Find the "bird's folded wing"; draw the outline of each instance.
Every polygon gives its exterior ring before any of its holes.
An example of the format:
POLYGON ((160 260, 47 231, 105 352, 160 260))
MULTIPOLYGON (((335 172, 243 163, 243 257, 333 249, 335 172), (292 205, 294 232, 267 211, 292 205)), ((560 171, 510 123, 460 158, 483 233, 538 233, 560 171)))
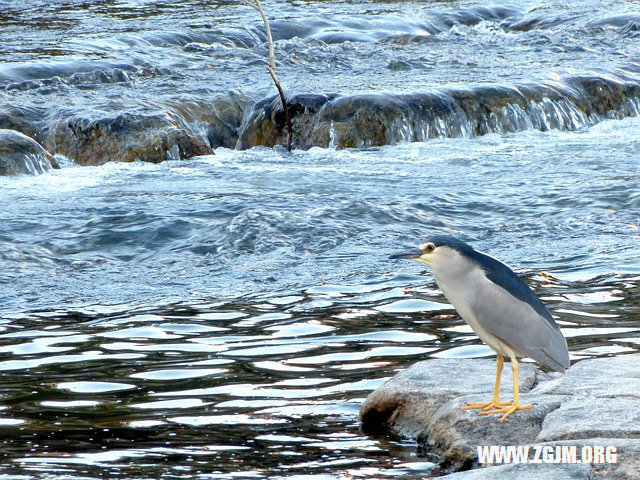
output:
POLYGON ((484 329, 524 355, 540 362, 554 370, 562 372, 570 365, 566 341, 558 328, 542 316, 529 304, 515 297, 498 285, 487 279, 486 283, 477 291, 474 304, 474 312, 476 319, 484 329))

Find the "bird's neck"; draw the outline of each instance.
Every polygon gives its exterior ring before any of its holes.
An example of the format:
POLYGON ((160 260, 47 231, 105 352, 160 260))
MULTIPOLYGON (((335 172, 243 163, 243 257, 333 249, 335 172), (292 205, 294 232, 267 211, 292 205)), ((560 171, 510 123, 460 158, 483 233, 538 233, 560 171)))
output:
POLYGON ((476 292, 470 287, 476 283, 472 281, 471 275, 477 274, 477 269, 472 269, 462 264, 456 268, 451 268, 451 264, 449 268, 441 270, 437 268, 433 268, 433 274, 437 284, 449 302, 458 310, 466 310, 476 292))

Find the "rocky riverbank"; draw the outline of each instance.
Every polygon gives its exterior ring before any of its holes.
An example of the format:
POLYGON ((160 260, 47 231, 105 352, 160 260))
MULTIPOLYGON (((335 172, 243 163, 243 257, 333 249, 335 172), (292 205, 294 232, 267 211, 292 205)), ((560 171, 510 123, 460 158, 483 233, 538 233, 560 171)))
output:
MULTIPOLYGON (((401 372, 368 396, 361 409, 360 416, 363 431, 372 434, 390 433, 416 439, 422 452, 436 461, 439 473, 451 473, 442 478, 455 480, 568 478, 577 479, 640 479, 640 354, 580 361, 570 368, 565 375, 544 373, 532 364, 521 364, 520 382, 521 402, 535 404, 535 409, 516 412, 501 424, 497 416, 478 416, 475 411, 460 411, 466 401, 488 400, 491 396, 495 374, 495 361, 484 359, 439 359, 420 362, 401 372), (583 445, 615 446, 617 450, 617 463, 581 465, 539 464, 479 467, 477 449, 478 445, 531 445, 533 450, 536 446, 576 445, 579 457, 583 445)), ((511 373, 509 368, 504 368, 501 399, 511 399, 511 373)))

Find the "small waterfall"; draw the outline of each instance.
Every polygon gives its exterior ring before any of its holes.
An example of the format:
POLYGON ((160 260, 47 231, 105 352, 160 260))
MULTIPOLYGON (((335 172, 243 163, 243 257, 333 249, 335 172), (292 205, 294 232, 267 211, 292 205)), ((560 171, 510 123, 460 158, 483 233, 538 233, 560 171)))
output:
MULTIPOLYGON (((350 120, 358 122, 359 117, 369 116, 368 125, 384 124, 386 144, 392 144, 416 141, 425 141, 431 138, 468 138, 493 133, 510 133, 534 129, 542 131, 554 130, 569 131, 587 127, 606 119, 618 119, 639 114, 640 96, 640 84, 609 81, 596 77, 570 79, 581 88, 570 87, 568 82, 565 88, 551 88, 545 85, 524 88, 510 87, 479 87, 466 91, 457 90, 436 94, 412 94, 386 98, 388 107, 381 110, 361 106, 359 115, 354 115, 350 120)), ((376 145, 376 139, 380 137, 373 129, 368 136, 369 143, 376 145)), ((363 144, 368 138, 356 138, 354 144, 363 144)), ((377 104, 385 104, 385 99, 378 99, 377 104)), ((342 134, 343 143, 349 137, 342 134)))
POLYGON ((328 147, 332 149, 336 149, 338 145, 338 136, 336 131, 334 127, 334 123, 332 120, 329 132, 329 143, 328 147))
MULTIPOLYGON (((435 138, 471 138, 492 133, 511 133, 529 130, 547 131, 552 130, 569 131, 587 127, 607 119, 616 119, 640 115, 640 82, 627 79, 594 76, 590 77, 571 77, 548 84, 513 86, 486 85, 464 89, 451 89, 427 93, 348 95, 297 95, 290 100, 290 108, 294 113, 294 148, 306 149, 316 146, 334 148, 362 148, 411 142, 423 142, 435 138)), ((249 148, 256 145, 272 146, 285 143, 284 130, 279 126, 280 106, 275 96, 257 103, 240 128, 238 148, 249 148)))

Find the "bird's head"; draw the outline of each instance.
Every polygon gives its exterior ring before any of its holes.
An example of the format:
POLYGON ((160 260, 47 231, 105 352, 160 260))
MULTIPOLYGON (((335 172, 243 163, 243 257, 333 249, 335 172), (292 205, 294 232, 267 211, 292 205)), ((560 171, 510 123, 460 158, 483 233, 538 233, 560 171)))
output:
POLYGON ((424 243, 420 244, 419 248, 415 250, 392 255, 390 259, 408 259, 426 264, 434 268, 453 266, 475 252, 471 246, 460 240, 450 235, 435 235, 427 238, 424 243))

